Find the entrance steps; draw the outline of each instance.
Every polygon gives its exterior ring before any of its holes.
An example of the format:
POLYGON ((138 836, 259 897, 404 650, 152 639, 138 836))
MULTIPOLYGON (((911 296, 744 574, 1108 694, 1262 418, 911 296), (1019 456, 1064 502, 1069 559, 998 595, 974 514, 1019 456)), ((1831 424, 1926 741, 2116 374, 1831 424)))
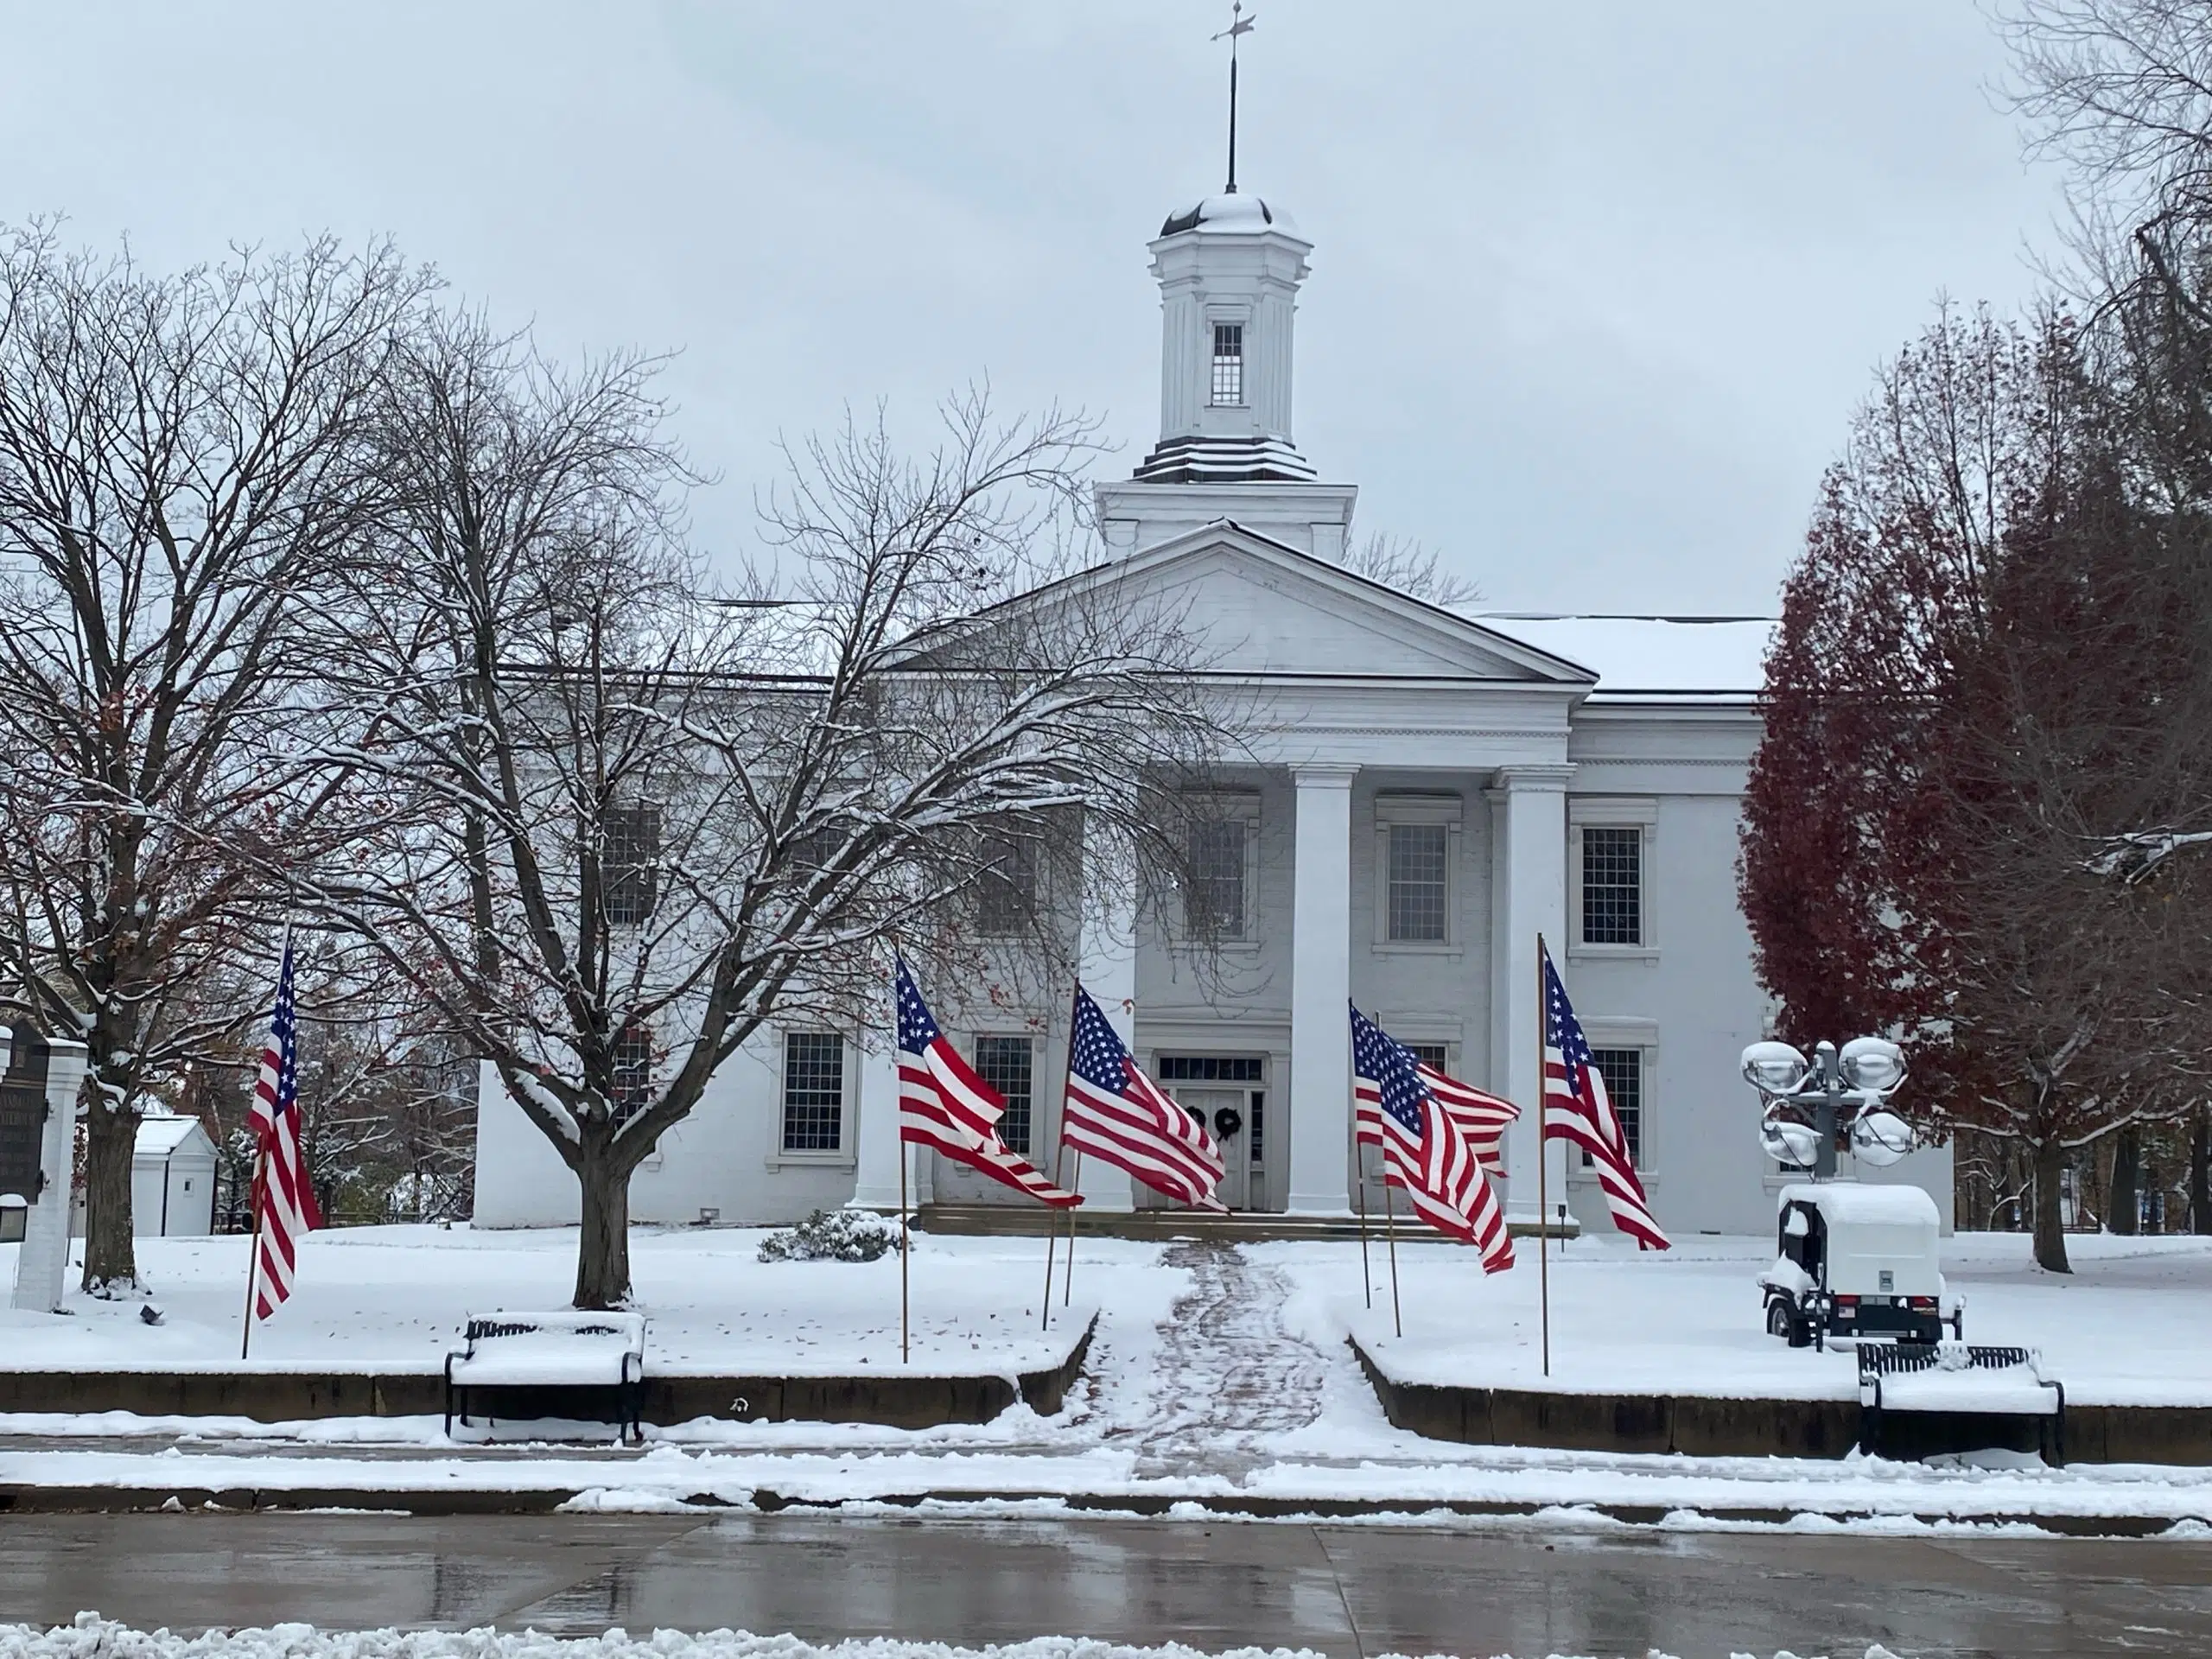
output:
MULTIPOLYGON (((1241 1211, 1221 1215, 1185 1209, 1143 1209, 1124 1211, 1090 1211, 1087 1206, 1074 1214, 1077 1236, 1157 1240, 1191 1239, 1224 1243, 1328 1240, 1357 1241, 1362 1227, 1357 1216, 1290 1215, 1241 1211)), ((925 1204, 916 1211, 915 1224, 920 1230, 941 1235, 1042 1237, 1049 1223, 1058 1225, 1065 1212, 1047 1211, 1035 1204, 925 1204)), ((1400 1210, 1395 1231, 1399 1243, 1450 1242, 1400 1210)), ((1515 1236, 1535 1236, 1539 1226, 1535 1218, 1514 1218, 1509 1225, 1515 1236)), ((1580 1229, 1571 1216, 1550 1227, 1552 1237, 1576 1236, 1580 1229)), ((1371 1215, 1367 1228, 1371 1241, 1383 1237, 1383 1217, 1371 1215)))

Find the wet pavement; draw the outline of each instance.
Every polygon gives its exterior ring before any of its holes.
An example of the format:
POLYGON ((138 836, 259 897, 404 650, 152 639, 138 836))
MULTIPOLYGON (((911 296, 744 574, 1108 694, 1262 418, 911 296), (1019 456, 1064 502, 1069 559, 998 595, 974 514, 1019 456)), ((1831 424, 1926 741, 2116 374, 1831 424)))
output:
POLYGON ((883 1635, 978 1643, 1063 1633, 1144 1643, 1306 1645, 1345 1656, 1387 1652, 1618 1656, 1862 1653, 1878 1641, 1904 1659, 1936 1656, 2201 1656, 2212 1652, 2212 1542, 1644 1532, 1444 1531, 1369 1525, 1224 1524, 1103 1519, 879 1519, 790 1513, 756 1516, 513 1516, 435 1519, 360 1515, 16 1515, 0 1519, 0 1623, 57 1624, 87 1608, 137 1625, 188 1631, 301 1620, 330 1628, 525 1626, 567 1634, 730 1627, 825 1639, 883 1635))

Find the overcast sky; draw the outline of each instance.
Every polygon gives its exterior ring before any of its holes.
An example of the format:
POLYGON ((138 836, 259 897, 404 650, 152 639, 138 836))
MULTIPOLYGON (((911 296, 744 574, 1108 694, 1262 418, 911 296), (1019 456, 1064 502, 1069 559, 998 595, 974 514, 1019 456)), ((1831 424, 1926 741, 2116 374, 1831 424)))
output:
MULTIPOLYGON (((65 212, 79 240, 132 243, 162 264, 328 228, 356 240, 379 232, 563 351, 626 345, 681 349, 669 379, 694 459, 721 479, 693 504, 701 541, 720 552, 749 542, 753 487, 774 475, 774 445, 883 397, 910 430, 944 390, 986 374, 1007 407, 1062 400, 1105 416, 1124 473, 1157 435, 1158 307, 1143 246, 1167 212, 1221 185, 1225 0, 666 0, 666 3, 223 4, 213 0, 0 0, 0 219, 65 212)), ((1971 0, 1260 0, 1245 58, 1241 182, 1288 207, 1316 247, 1299 318, 1296 439, 1324 477, 1361 486, 1357 534, 1378 529, 1440 547, 1498 608, 1764 613, 1872 368, 1927 320, 1938 294, 2017 307, 2034 289, 2027 251, 2050 244, 2056 180, 2022 163, 2013 122, 1991 99, 2004 58, 1971 0)))

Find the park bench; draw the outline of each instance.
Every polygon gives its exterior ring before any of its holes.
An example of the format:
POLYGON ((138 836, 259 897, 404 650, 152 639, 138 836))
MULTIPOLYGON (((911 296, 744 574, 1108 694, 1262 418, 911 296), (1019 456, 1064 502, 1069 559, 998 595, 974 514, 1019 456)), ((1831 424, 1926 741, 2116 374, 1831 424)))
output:
POLYGON ((1956 1343, 1860 1343, 1857 1348, 1862 1424, 1861 1449, 1871 1452, 1879 1447, 1885 1413, 1939 1413, 1960 1416, 2052 1418, 2051 1460, 2064 1462, 2065 1393, 2062 1382, 2045 1375, 2040 1354, 2031 1348, 1956 1343))
POLYGON ((613 1422, 620 1437, 643 1440, 640 1418, 646 1320, 632 1313, 527 1313, 502 1311, 467 1320, 464 1350, 448 1353, 445 1363, 445 1431, 449 1436, 455 1419, 468 1426, 474 1411, 490 1424, 502 1418, 512 1421, 556 1420, 613 1422))

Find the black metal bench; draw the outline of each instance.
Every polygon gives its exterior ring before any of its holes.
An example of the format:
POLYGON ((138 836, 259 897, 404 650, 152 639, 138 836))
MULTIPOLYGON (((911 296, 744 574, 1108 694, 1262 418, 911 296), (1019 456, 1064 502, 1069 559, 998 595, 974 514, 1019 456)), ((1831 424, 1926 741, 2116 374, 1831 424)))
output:
POLYGON ((1946 1413, 1966 1418, 2044 1416, 2053 1418, 2053 1461, 2065 1462, 2065 1394, 2062 1382, 2044 1374, 2039 1353, 2024 1346, 1948 1344, 1861 1342, 1858 1348, 1861 1421, 1860 1449, 1872 1453, 1881 1443, 1885 1413, 1891 1411, 1946 1413), (1885 1386, 1887 1379, 1935 1371, 1959 1374, 2026 1370, 2044 1396, 2041 1409, 2030 1409, 2014 1402, 1993 1406, 1969 1396, 1951 1406, 1936 1400, 1901 1406, 1893 1402, 1885 1386))
POLYGON ((641 1411, 645 1319, 640 1313, 519 1313, 504 1311, 467 1320, 464 1350, 448 1353, 445 1362, 445 1431, 449 1437, 455 1419, 467 1427, 473 1408, 487 1421, 556 1419, 613 1422, 622 1439, 642 1440, 641 1411))

